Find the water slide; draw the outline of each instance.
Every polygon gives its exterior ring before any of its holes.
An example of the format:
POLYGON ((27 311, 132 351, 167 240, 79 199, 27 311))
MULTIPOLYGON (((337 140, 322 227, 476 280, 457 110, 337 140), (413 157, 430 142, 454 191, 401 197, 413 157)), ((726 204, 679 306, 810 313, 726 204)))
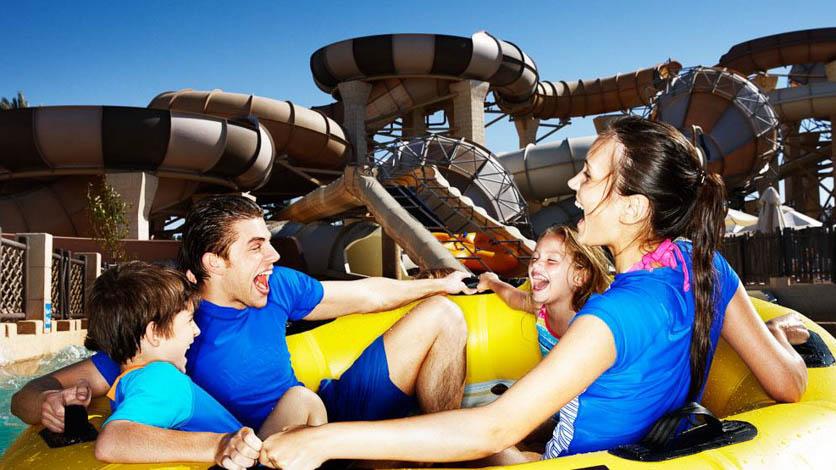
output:
POLYGON ((680 72, 681 66, 678 62, 670 60, 655 66, 609 77, 572 81, 539 81, 535 91, 526 102, 515 102, 506 100, 502 94, 497 95, 497 103, 503 111, 515 116, 529 116, 540 119, 583 117, 625 110, 650 104, 654 96, 664 89, 666 83, 680 72))
MULTIPOLYGON (((836 60, 836 28, 817 29, 783 33, 755 39, 734 46, 720 58, 720 64, 737 70, 745 74, 767 71, 774 68, 792 66, 789 79, 790 83, 789 87, 774 90, 769 93, 769 103, 776 113, 780 121, 797 127, 799 121, 806 119, 819 119, 831 121, 836 114, 836 79, 826 71, 826 65, 836 60)), ((786 163, 781 167, 780 174, 786 174, 798 166, 833 157, 832 143, 819 146, 819 151, 786 163)))
POLYGON ((251 95, 225 92, 221 90, 201 91, 186 89, 178 91, 162 93, 151 100, 149 108, 162 109, 228 118, 243 116, 255 116, 272 136, 276 154, 276 167, 270 179, 253 193, 263 202, 301 195, 335 179, 344 166, 350 148, 343 130, 336 122, 320 113, 289 102, 251 95))
POLYGON ((826 63, 836 60, 836 28, 823 28, 783 33, 750 40, 731 47, 729 51, 720 58, 718 66, 729 68, 747 76, 757 72, 764 72, 774 68, 797 64, 826 63))
POLYGON ((7 232, 42 232, 70 236, 90 236, 90 229, 86 211, 87 186, 93 177, 109 172, 152 172, 159 178, 150 210, 152 214, 172 208, 202 188, 215 191, 249 191, 263 186, 270 176, 276 149, 266 127, 245 120, 239 121, 195 114, 140 108, 101 106, 54 106, 0 111, 0 226, 7 232))
POLYGON ((538 80, 536 65, 521 49, 512 43, 498 39, 486 32, 477 32, 470 38, 444 35, 424 34, 394 34, 363 37, 341 41, 321 48, 312 55, 310 63, 314 81, 320 89, 339 98, 338 84, 358 80, 371 82, 373 86, 367 108, 367 123, 370 129, 380 128, 398 116, 417 107, 432 109, 451 96, 449 86, 451 82, 467 79, 488 82, 495 93, 509 103, 526 103, 532 95, 538 80))

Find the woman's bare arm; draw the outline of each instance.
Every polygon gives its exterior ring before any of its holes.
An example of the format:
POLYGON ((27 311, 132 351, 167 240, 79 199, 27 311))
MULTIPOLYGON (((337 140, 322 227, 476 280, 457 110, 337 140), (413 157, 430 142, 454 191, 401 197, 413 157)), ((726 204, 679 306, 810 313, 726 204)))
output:
POLYGON ((774 400, 785 402, 797 402, 806 390, 807 378, 807 370, 803 360, 793 348, 788 339, 785 329, 778 325, 766 325, 756 311, 744 288, 741 283, 726 309, 722 332, 722 336, 737 353, 751 370, 765 390, 774 400))

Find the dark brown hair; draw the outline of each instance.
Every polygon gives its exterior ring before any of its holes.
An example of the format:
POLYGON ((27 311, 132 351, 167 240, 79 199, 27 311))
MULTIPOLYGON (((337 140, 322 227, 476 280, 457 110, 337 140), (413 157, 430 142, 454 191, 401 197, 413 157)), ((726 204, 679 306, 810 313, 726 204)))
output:
POLYGON ((132 261, 109 269, 97 278, 91 289, 87 306, 89 321, 85 346, 91 350, 104 352, 115 362, 123 364, 140 352, 140 340, 144 336, 149 323, 154 322, 156 332, 170 338, 173 319, 182 310, 195 308, 199 300, 195 287, 186 278, 184 274, 172 268, 159 266, 139 261, 132 261))
POLYGON ((223 195, 211 196, 199 201, 192 206, 184 222, 183 237, 178 256, 178 261, 183 271, 192 271, 199 285, 208 277, 201 260, 205 253, 212 253, 227 259, 230 246, 236 241, 235 234, 231 227, 235 222, 256 218, 263 218, 263 210, 252 200, 242 195, 223 195))
POLYGON ((716 274, 713 264, 713 257, 722 240, 725 205, 725 187, 720 175, 706 172, 697 149, 675 128, 667 124, 631 116, 612 121, 610 128, 601 134, 602 138, 613 138, 621 154, 614 185, 620 195, 644 195, 650 203, 649 237, 642 242, 651 244, 679 237, 690 239, 693 244, 693 287, 695 299, 695 315, 690 350, 691 378, 690 397, 696 400, 705 381, 708 353, 711 347, 709 334, 714 317, 716 301, 716 274))
POLYGON ((575 230, 567 226, 561 225, 552 225, 543 232, 538 239, 538 243, 547 236, 557 236, 562 240, 567 254, 571 257, 574 269, 581 272, 584 277, 583 283, 573 292, 572 307, 575 312, 579 311, 593 293, 602 293, 608 288, 610 281, 608 274, 609 263, 603 249, 580 244, 577 239, 577 234, 575 230))

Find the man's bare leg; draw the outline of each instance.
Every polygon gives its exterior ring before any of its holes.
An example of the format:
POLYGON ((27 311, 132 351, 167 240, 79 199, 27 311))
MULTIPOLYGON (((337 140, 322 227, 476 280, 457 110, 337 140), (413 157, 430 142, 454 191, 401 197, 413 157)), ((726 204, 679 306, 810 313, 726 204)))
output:
POLYGON ((288 427, 305 426, 318 426, 327 423, 327 411, 322 401, 316 393, 303 386, 294 386, 287 390, 260 428, 258 434, 259 438, 263 439, 288 427))
POLYGON ((404 393, 416 396, 422 412, 429 413, 459 408, 463 397, 465 380, 467 327, 462 313, 458 306, 445 297, 431 297, 415 307, 384 334, 384 345, 389 367, 390 380, 404 393))

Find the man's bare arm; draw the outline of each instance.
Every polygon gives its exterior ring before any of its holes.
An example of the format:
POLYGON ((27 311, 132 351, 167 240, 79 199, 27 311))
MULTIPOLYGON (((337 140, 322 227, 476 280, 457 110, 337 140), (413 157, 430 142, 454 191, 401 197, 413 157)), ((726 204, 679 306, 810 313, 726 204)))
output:
POLYGON ((105 395, 109 389, 109 385, 90 359, 86 359, 30 381, 12 397, 11 406, 11 412, 25 422, 29 424, 43 424, 55 432, 63 432, 63 406, 67 400, 86 405, 91 398, 105 395), (89 396, 84 396, 86 390, 89 396))
POLYGON ((419 299, 438 294, 452 294, 462 292, 471 293, 475 291, 466 287, 462 281, 470 274, 457 271, 441 279, 397 280, 379 277, 375 277, 352 281, 323 281, 324 292, 322 301, 312 312, 305 317, 306 320, 323 320, 354 313, 376 312, 393 309, 419 299))

